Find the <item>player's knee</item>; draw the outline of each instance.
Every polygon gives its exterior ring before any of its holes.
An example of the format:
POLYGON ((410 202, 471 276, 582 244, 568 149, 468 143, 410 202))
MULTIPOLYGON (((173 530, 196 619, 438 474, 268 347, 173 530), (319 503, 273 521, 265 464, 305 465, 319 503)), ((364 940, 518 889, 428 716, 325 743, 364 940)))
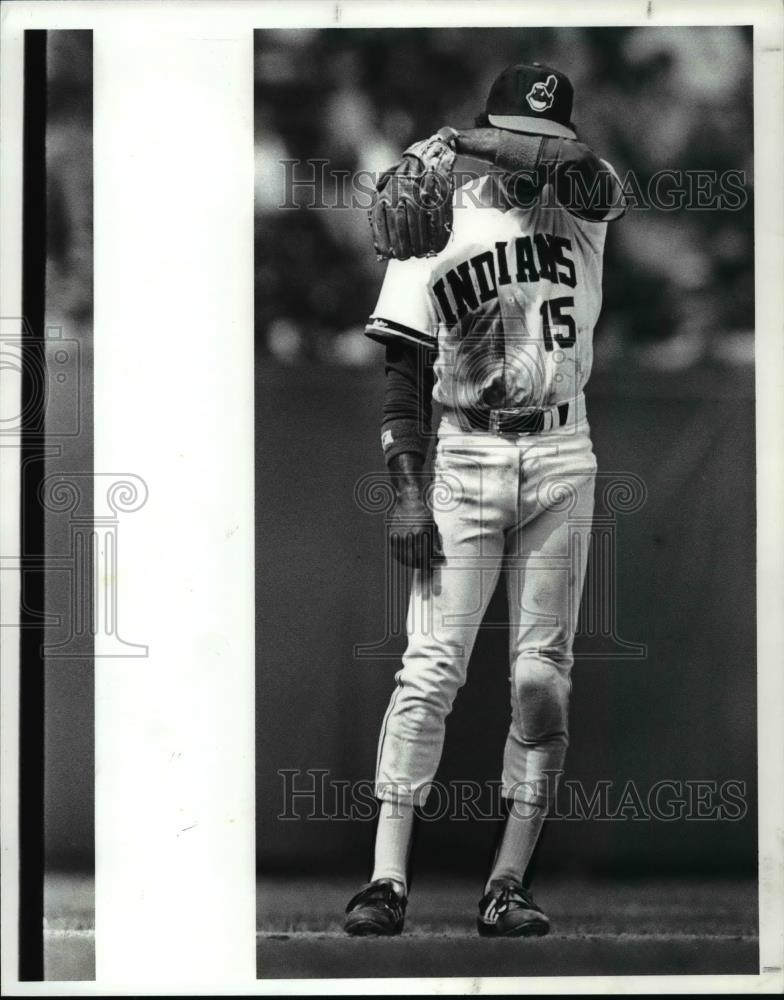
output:
POLYGON ((466 681, 466 664, 460 648, 448 649, 408 652, 403 656, 403 667, 397 676, 398 683, 413 693, 420 693, 424 698, 436 692, 446 692, 453 696, 466 681))
POLYGON ((514 664, 512 676, 513 693, 519 717, 520 728, 525 739, 536 741, 560 738, 566 740, 569 695, 571 686, 568 671, 552 657, 530 654, 517 657, 514 664))
POLYGON ((405 716, 409 725, 423 725, 444 720, 451 710, 456 694, 466 681, 466 672, 463 663, 450 658, 405 657, 403 668, 396 678, 401 689, 397 701, 396 712, 405 716))
POLYGON ((457 692, 464 682, 464 677, 457 677, 450 675, 443 675, 426 677, 420 676, 414 680, 404 681, 403 686, 402 702, 406 711, 426 715, 435 713, 445 716, 450 711, 457 692))

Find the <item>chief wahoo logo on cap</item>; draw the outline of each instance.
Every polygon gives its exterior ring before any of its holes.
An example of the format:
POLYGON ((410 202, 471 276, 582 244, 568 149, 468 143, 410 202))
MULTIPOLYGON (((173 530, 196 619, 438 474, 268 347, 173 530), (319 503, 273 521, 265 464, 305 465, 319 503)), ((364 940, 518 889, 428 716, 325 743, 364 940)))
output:
POLYGON ((552 106, 554 99, 555 91, 557 84, 557 78, 551 73, 545 82, 538 81, 534 83, 526 97, 527 102, 532 109, 537 112, 542 112, 547 110, 552 106))

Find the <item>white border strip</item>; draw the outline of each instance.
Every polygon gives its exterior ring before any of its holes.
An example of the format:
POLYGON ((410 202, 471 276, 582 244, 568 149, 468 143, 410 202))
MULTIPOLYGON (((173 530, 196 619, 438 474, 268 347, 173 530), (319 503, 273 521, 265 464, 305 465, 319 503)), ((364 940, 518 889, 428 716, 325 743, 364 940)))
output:
POLYGON ((784 259, 784 192, 775 178, 780 173, 784 146, 784 64, 782 60, 784 30, 780 13, 755 25, 754 42, 755 148, 755 245, 757 541, 758 730, 760 949, 760 967, 779 970, 761 978, 778 992, 784 991, 784 840, 784 745, 781 728, 784 700, 784 674, 780 668, 784 642, 784 617, 781 612, 784 591, 784 463, 780 437, 784 422, 784 300, 781 272, 784 259))
MULTIPOLYGON (((21 413, 21 371, 4 363, 0 367, 0 394, 2 398, 3 434, 0 438, 0 565, 0 603, 3 624, 0 630, 0 815, 2 826, 0 937, 1 944, 0 977, 5 984, 15 982, 18 975, 19 842, 18 838, 19 710, 19 630, 8 623, 17 621, 20 597, 20 574, 8 565, 20 556, 20 435, 5 433, 13 421, 8 418, 21 413)), ((21 337, 22 171, 23 149, 23 36, 5 31, 4 12, 0 8, 0 120, 2 124, 2 142, 0 146, 0 232, 2 236, 2 257, 0 263, 0 333, 4 360, 11 356, 6 339, 21 337)))
MULTIPOLYGON (((94 33, 95 241, 95 472, 143 478, 150 498, 139 510, 120 517, 118 529, 118 626, 121 639, 149 647, 146 658, 115 658, 115 637, 96 637, 96 972, 101 982, 121 982, 129 992, 191 988, 220 980, 228 986, 252 978, 255 955, 254 748, 253 265, 253 192, 252 37, 215 37, 180 17, 157 26, 145 15, 100 22, 94 33)), ((96 479, 94 506, 99 516, 107 489, 96 479)))

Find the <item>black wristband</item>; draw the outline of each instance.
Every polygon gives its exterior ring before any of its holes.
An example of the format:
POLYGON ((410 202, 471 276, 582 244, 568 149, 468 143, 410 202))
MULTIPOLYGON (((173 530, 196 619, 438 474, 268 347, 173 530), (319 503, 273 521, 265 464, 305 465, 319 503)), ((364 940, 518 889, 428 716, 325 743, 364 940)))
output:
POLYGON ((420 455, 424 459, 428 450, 428 441, 432 412, 432 393, 434 376, 431 362, 425 349, 399 340, 387 345, 385 370, 386 374, 385 395, 381 433, 381 442, 387 464, 397 455, 408 452, 420 455))
POLYGON ((384 459, 387 465, 398 455, 404 453, 410 453, 420 455, 424 462, 428 449, 420 430, 419 420, 415 418, 398 418, 383 421, 381 428, 381 441, 384 454, 384 459))

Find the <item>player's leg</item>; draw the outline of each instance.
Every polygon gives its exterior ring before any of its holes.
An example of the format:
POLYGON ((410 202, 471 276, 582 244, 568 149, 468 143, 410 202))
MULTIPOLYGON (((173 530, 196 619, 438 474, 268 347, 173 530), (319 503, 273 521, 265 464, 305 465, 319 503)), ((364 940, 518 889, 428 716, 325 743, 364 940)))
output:
POLYGON ((418 571, 413 582, 408 615, 408 645, 382 727, 378 745, 376 792, 380 805, 375 844, 372 880, 389 879, 402 895, 407 892, 409 859, 415 805, 424 805, 442 754, 445 724, 458 690, 466 680, 467 666, 480 622, 497 582, 503 547, 502 530, 492 540, 486 533, 481 536, 482 556, 478 556, 479 539, 455 544, 455 534, 446 526, 442 533, 445 562, 428 581, 418 571))
MULTIPOLYGON (((532 466, 539 474, 528 477, 523 504, 524 521, 509 535, 507 581, 510 615, 510 675, 512 719, 504 753, 503 788, 509 803, 509 812, 486 888, 500 881, 523 883, 563 766, 568 742, 568 706, 571 687, 572 650, 587 559, 593 505, 595 462, 587 433, 559 442, 558 453, 548 456, 544 445, 532 466)), ((546 933, 546 926, 532 909, 533 926, 546 933)))
POLYGON ((504 532, 514 514, 516 502, 514 483, 515 449, 492 438, 489 443, 462 436, 444 442, 439 448, 434 471, 433 507, 443 546, 444 562, 428 575, 418 571, 414 574, 407 619, 408 644, 380 734, 377 762, 376 792, 384 803, 377 833, 375 877, 390 877, 402 882, 402 835, 389 829, 397 822, 399 831, 411 826, 410 811, 415 803, 423 805, 442 754, 445 723, 458 690, 465 683, 467 666, 483 616, 497 582, 505 539, 504 532), (402 818, 394 819, 389 805, 394 805, 402 818))
POLYGON ((445 723, 458 689, 465 683, 467 667, 481 621, 498 580, 507 529, 517 513, 516 447, 496 438, 460 435, 456 440, 446 439, 439 448, 434 470, 433 509, 442 542, 444 562, 427 574, 415 571, 407 616, 408 643, 380 735, 376 776, 378 797, 390 801, 424 801, 441 757, 445 723))
POLYGON ((512 805, 507 830, 516 832, 515 843, 502 842, 498 868, 505 864, 522 877, 535 846, 563 766, 568 742, 568 714, 574 641, 588 552, 593 506, 595 462, 591 451, 583 450, 572 467, 565 456, 546 464, 551 470, 537 479, 534 516, 510 535, 507 580, 510 616, 510 675, 512 719, 504 753, 503 788, 512 805))

